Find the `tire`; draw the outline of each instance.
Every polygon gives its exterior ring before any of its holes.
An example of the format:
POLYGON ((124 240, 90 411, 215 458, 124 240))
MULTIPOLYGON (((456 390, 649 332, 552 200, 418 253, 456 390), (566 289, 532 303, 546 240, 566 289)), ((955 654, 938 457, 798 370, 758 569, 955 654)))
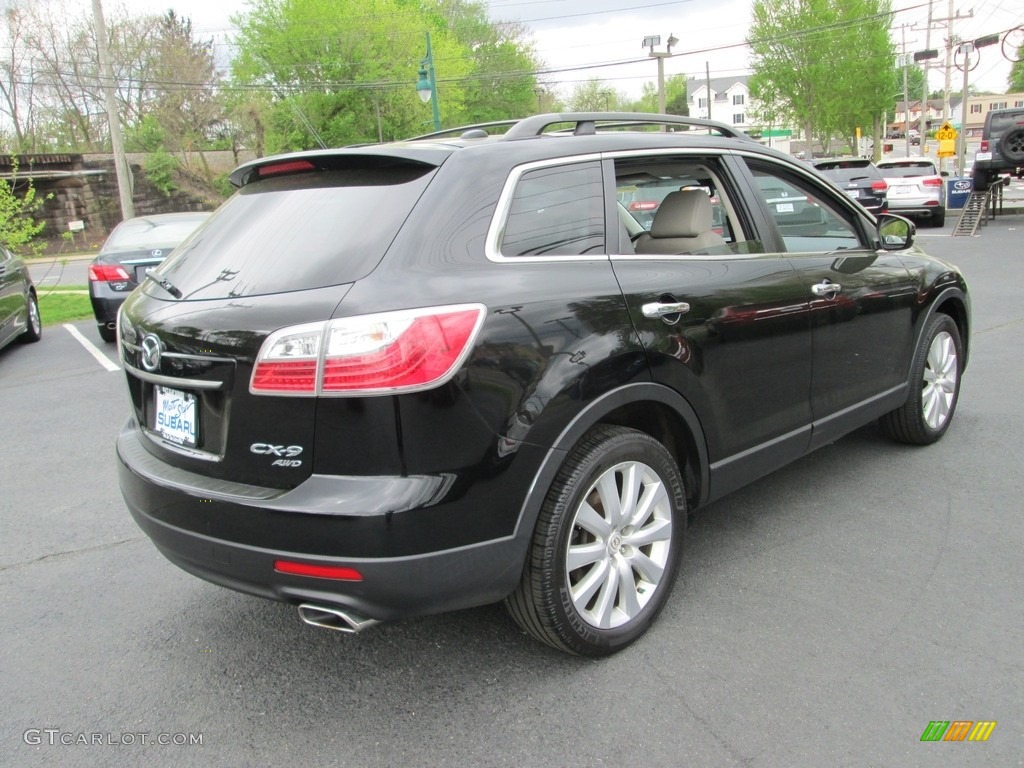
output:
POLYGON ((1006 133, 1000 141, 1000 149, 1004 157, 1011 161, 1016 162, 1024 160, 1024 128, 1017 128, 1006 133))
POLYGON ((98 324, 98 331, 102 340, 107 343, 113 343, 116 339, 116 330, 108 328, 106 324, 98 324))
POLYGON ((590 657, 608 656, 628 646, 646 631, 664 605, 675 581, 686 522, 686 503, 683 482, 673 457, 661 443, 644 433, 622 427, 600 426, 585 435, 565 460, 547 494, 536 525, 519 587, 505 602, 510 615, 529 635, 560 650, 590 657), (628 514, 620 515, 621 504, 628 514))
POLYGON ((28 296, 27 307, 27 317, 26 328, 19 337, 19 341, 26 343, 31 343, 38 342, 42 336, 42 328, 38 300, 34 292, 30 292, 28 296))
POLYGON ((988 190, 992 176, 987 171, 975 169, 972 173, 973 185, 973 191, 980 192, 984 192, 988 190))
POLYGON ((931 444, 941 438, 953 418, 958 400, 963 363, 963 349, 958 327, 950 316, 939 314, 930 320, 912 360, 910 377, 911 389, 906 402, 899 408, 880 418, 881 429, 891 438, 899 442, 917 445, 931 444))
POLYGON ((944 207, 940 207, 935 210, 930 219, 932 225, 936 227, 940 227, 944 226, 946 212, 944 207))

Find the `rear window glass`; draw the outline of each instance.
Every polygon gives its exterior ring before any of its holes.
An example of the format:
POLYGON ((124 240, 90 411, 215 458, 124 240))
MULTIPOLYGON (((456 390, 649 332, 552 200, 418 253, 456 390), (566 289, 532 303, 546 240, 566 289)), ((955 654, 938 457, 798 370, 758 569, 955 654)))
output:
POLYGON ((1020 125, 1024 126, 1024 111, 1011 112, 998 114, 990 113, 990 130, 994 132, 1001 132, 1010 127, 1016 125, 1020 125))
POLYGON ((897 178, 904 178, 939 175, 936 168, 931 162, 924 161, 919 163, 906 163, 887 165, 881 165, 877 166, 882 175, 886 177, 897 178))
POLYGON ((142 218, 132 219, 119 224, 108 238, 103 247, 103 251, 113 251, 130 250, 161 245, 176 245, 188 237, 208 216, 204 214, 193 217, 185 217, 162 221, 158 219, 142 218))
MULTIPOLYGON (((393 167, 341 170, 273 177, 244 186, 215 213, 204 228, 163 263, 158 272, 182 292, 184 300, 237 297, 313 289, 355 281, 369 273, 381 259, 433 175, 433 165, 407 164, 393 167)), ((147 290, 158 292, 162 289, 151 285, 147 290)))
POLYGON ((542 256, 600 254, 606 252, 604 234, 604 193, 600 166, 595 162, 538 169, 525 173, 516 188, 501 244, 501 253, 506 256, 538 255, 542 256))
POLYGON ((881 176, 873 166, 865 162, 849 161, 839 161, 834 163, 825 163, 815 166, 818 170, 831 178, 843 181, 852 181, 866 179, 877 179, 881 176))

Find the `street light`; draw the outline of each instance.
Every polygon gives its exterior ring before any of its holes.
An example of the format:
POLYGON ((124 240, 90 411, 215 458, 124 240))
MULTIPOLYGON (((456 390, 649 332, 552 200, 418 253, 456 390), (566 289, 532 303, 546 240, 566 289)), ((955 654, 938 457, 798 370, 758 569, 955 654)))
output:
POLYGON ((666 105, 664 77, 664 59, 672 56, 671 49, 680 41, 670 33, 667 43, 667 51, 655 51, 654 47, 661 44, 661 40, 660 36, 648 36, 643 39, 642 46, 649 49, 649 57, 653 57, 657 59, 658 65, 658 104, 659 114, 666 114, 666 105))
POLYGON ((423 102, 431 101, 434 130, 436 132, 441 130, 434 65, 431 44, 430 33, 426 32, 426 55, 421 61, 419 73, 419 79, 416 85, 417 94, 423 102))

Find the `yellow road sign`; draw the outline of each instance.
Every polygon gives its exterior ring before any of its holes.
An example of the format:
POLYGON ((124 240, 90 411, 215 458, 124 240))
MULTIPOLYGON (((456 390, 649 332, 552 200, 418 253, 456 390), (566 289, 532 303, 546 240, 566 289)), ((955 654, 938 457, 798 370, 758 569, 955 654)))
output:
POLYGON ((945 121, 942 125, 936 132, 935 137, 940 141, 945 141, 954 140, 958 137, 958 133, 949 121, 945 121))

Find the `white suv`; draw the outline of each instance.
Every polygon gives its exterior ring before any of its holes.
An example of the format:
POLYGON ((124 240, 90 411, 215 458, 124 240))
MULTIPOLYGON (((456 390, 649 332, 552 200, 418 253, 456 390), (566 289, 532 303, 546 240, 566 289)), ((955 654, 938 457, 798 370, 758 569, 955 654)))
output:
POLYGON ((944 224, 946 207, 944 180, 931 159, 924 157, 912 157, 910 158, 894 158, 878 162, 876 166, 888 184, 888 207, 890 212, 911 216, 927 216, 930 223, 936 227, 944 224))

